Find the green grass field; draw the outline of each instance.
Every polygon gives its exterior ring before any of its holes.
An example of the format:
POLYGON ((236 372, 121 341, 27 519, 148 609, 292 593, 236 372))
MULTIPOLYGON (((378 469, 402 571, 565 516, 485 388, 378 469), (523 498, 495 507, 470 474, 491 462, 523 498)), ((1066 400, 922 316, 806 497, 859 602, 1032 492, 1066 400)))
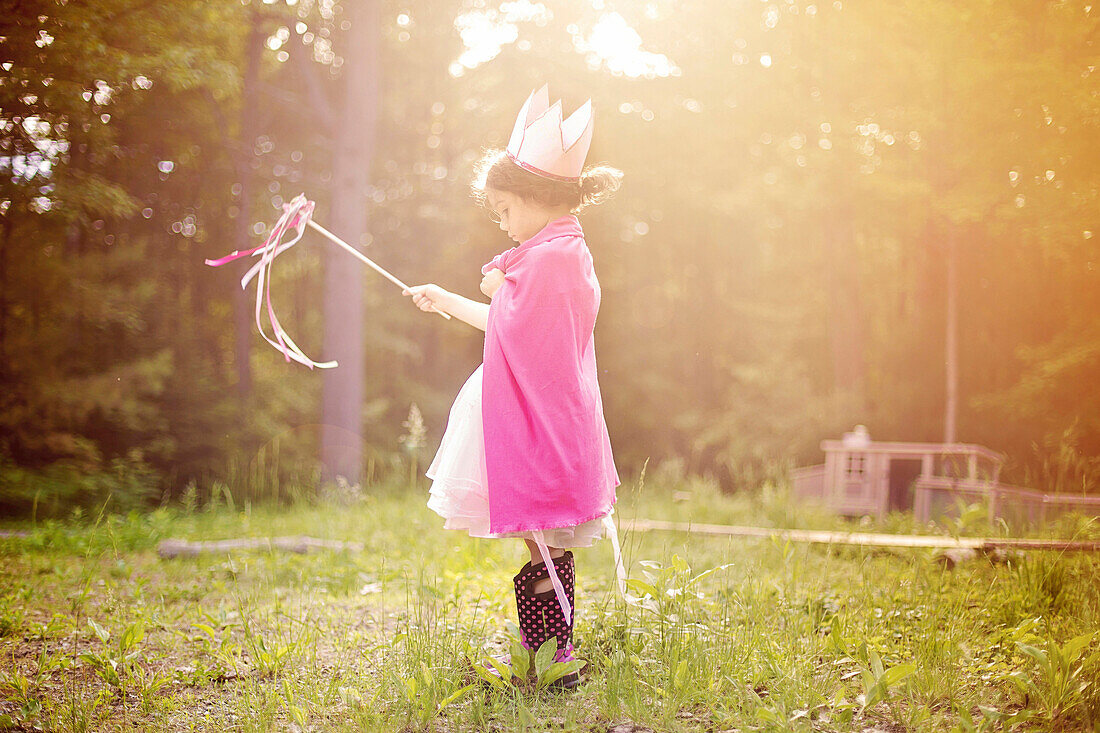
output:
MULTIPOLYGON (((587 663, 586 682, 577 692, 557 693, 533 686, 499 689, 479 683, 467 660, 508 649, 514 606, 510 578, 527 557, 520 541, 475 540, 441 528, 441 521, 424 506, 425 489, 388 487, 350 504, 243 507, 222 502, 207 507, 4 527, 24 534, 0 539, 0 730, 361 730, 800 731, 1099 730, 1100 717, 1100 558, 1085 554, 1036 553, 995 565, 981 558, 946 570, 929 551, 887 551, 653 532, 622 537, 635 602, 627 604, 616 589, 610 542, 577 551, 577 622, 574 640, 587 663), (364 550, 299 554, 265 551, 162 561, 154 550, 162 538, 220 539, 294 534, 364 543, 364 550)), ((704 482, 664 485, 656 478, 640 489, 636 480, 620 487, 619 516, 797 527, 854 527, 793 506, 780 495, 721 496, 704 482)), ((1097 525, 1069 519, 1046 533, 1098 539, 1097 525)), ((903 516, 856 528, 930 532, 903 516)), ((991 528, 955 522, 954 531, 985 533, 991 528)))

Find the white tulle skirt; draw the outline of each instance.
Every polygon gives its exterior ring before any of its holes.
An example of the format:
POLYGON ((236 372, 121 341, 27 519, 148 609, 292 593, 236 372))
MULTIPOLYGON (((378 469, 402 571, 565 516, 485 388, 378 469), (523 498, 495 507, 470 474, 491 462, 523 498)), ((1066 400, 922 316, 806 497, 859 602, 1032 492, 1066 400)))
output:
MULTIPOLYGON (((482 366, 479 366, 466 381, 457 396, 450 411, 447 427, 439 448, 425 475, 433 481, 427 506, 445 519, 444 527, 448 529, 465 530, 474 538, 512 538, 535 539, 532 532, 513 532, 493 535, 489 530, 489 512, 482 415, 482 366)), ((605 534, 604 517, 599 517, 579 525, 541 530, 545 543, 552 547, 566 548, 587 547, 605 534)))

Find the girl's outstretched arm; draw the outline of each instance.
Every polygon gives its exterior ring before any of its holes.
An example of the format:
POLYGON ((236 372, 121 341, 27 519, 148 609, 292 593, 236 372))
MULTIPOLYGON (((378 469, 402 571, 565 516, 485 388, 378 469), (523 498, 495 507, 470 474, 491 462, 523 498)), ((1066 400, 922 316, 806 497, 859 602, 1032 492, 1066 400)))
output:
POLYGON ((477 302, 446 290, 434 284, 424 284, 410 287, 401 293, 412 296, 414 304, 422 310, 429 312, 435 307, 483 331, 487 328, 489 304, 477 302))

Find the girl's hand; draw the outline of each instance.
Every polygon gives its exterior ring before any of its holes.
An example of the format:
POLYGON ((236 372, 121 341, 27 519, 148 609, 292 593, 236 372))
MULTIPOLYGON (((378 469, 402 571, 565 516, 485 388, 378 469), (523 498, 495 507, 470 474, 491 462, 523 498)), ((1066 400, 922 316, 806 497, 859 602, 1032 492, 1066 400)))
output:
POLYGON ((488 297, 492 299, 495 293, 504 282, 505 276, 502 270, 495 268, 483 277, 480 287, 481 291, 488 297))
POLYGON ((450 293, 444 289, 434 284, 423 284, 425 285, 412 286, 402 291, 402 295, 411 295, 414 304, 422 311, 429 312, 436 310, 443 310, 443 302, 450 293))

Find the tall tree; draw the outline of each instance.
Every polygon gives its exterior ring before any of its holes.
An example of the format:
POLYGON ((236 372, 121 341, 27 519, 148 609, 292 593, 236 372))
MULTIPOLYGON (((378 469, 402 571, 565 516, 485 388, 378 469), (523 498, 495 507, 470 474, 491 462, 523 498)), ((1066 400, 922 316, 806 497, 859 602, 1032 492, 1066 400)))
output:
MULTIPOLYGON (((343 38, 344 63, 342 104, 333 149, 332 229, 347 242, 357 243, 366 231, 367 217, 364 204, 375 148, 375 137, 380 105, 379 95, 381 27, 380 0, 361 0, 346 5, 348 29, 343 38)), ((322 411, 322 433, 321 456, 324 476, 329 479, 341 477, 358 483, 362 468, 362 415, 364 390, 363 273, 340 249, 330 247, 326 255, 324 305, 325 323, 324 350, 327 357, 339 361, 339 368, 325 372, 322 411)))
MULTIPOLYGON (((239 138, 229 152, 233 156, 239 188, 239 205, 235 233, 238 250, 248 249, 251 236, 252 211, 255 200, 256 175, 252 163, 256 141, 259 134, 259 101, 260 71, 264 47, 263 42, 266 36, 264 19, 260 12, 251 9, 248 13, 248 34, 245 39, 239 130, 239 138)), ((241 403, 245 404, 252 390, 252 378, 250 361, 251 343, 255 337, 250 316, 249 299, 243 290, 234 288, 233 293, 233 315, 235 342, 235 363, 237 375, 237 390, 241 403)))

